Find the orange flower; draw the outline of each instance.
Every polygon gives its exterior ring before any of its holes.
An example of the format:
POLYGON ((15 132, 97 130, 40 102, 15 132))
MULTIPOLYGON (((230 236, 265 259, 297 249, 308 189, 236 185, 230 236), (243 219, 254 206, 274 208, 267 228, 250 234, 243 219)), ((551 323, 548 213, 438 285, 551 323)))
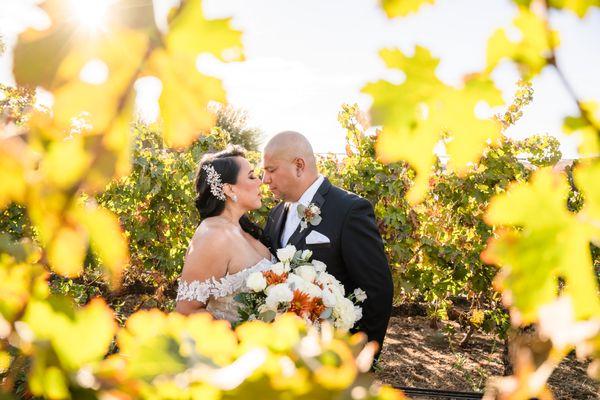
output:
POLYGON ((310 304, 310 318, 313 322, 314 321, 318 320, 320 316, 323 312, 325 309, 325 307, 323 303, 321 298, 313 298, 310 304))
POLYGON ((290 304, 289 312, 293 312, 299 316, 303 316, 306 314, 310 314, 312 301, 308 294, 304 293, 297 289, 293 291, 293 298, 290 304))
POLYGON ((267 282, 268 287, 269 286, 274 284, 285 283, 287 279, 287 273, 282 273, 284 274, 279 275, 272 271, 263 271, 262 273, 265 278, 267 282))

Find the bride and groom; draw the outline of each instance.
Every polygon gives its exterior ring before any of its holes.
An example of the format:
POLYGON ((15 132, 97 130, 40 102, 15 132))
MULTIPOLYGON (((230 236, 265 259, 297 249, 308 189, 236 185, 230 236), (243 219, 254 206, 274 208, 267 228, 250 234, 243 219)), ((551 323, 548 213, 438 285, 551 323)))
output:
POLYGON ((364 331, 370 340, 378 341, 381 349, 391 312, 393 291, 393 284, 381 237, 376 226, 373 208, 369 201, 332 185, 327 178, 319 174, 314 153, 308 139, 296 132, 282 132, 273 137, 263 151, 263 178, 256 176, 241 147, 231 146, 221 152, 205 155, 201 160, 195 183, 197 194, 195 203, 202 220, 190 242, 178 288, 176 311, 185 314, 206 310, 216 318, 235 322, 239 320, 235 295, 246 289, 245 280, 251 273, 268 269, 274 261, 275 250, 292 244, 299 250, 311 250, 315 259, 325 263, 328 272, 340 281, 348 293, 359 287, 366 292, 367 298, 363 305, 363 316, 355 330, 364 331), (266 225, 263 230, 248 218, 247 212, 261 207, 260 185, 264 183, 281 202, 269 212, 266 225))

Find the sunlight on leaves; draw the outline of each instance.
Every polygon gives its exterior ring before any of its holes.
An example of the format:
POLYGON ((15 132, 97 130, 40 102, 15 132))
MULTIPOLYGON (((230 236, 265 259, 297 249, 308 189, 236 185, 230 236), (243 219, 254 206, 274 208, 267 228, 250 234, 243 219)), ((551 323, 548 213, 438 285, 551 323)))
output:
POLYGON ((185 3, 182 9, 170 24, 170 30, 167 36, 167 47, 171 52, 195 57, 201 53, 209 53, 224 61, 243 61, 243 52, 241 38, 243 33, 231 28, 231 18, 206 20, 202 8, 202 2, 198 0, 192 0, 185 3))
POLYGON ((131 84, 147 49, 147 37, 141 33, 133 31, 116 32, 98 41, 88 43, 85 49, 81 49, 65 58, 58 73, 59 80, 66 82, 54 90, 55 101, 53 107, 56 120, 59 126, 68 127, 74 117, 85 113, 93 131, 100 132, 110 129, 115 119, 115 114, 123 109, 127 93, 132 90, 131 84), (79 74, 88 62, 97 58, 105 63, 108 69, 108 77, 104 82, 97 84, 85 82, 80 79, 79 74))
POLYGON ((491 72, 502 60, 509 59, 517 63, 525 79, 530 79, 541 72, 546 65, 553 49, 559 46, 560 39, 557 31, 549 31, 545 21, 529 9, 520 6, 519 13, 513 22, 514 26, 509 29, 501 28, 494 32, 488 41, 487 52, 487 71, 491 72))
POLYGON ((86 254, 87 246, 87 236, 84 230, 78 227, 69 227, 65 226, 58 229, 48 248, 48 260, 53 270, 62 275, 68 277, 75 277, 80 275, 83 269, 83 262, 86 254))
POLYGON ((87 205, 78 213, 78 218, 85 227, 89 235, 91 247, 98 256, 100 260, 100 264, 107 272, 113 285, 118 285, 123 271, 129 262, 129 248, 118 218, 115 214, 105 209, 91 205, 87 205))
POLYGON ((210 101, 218 101, 223 102, 226 98, 220 80, 202 74, 196 69, 195 58, 183 55, 170 54, 162 50, 155 50, 149 62, 156 76, 162 81, 163 89, 159 99, 160 111, 163 123, 163 135, 166 143, 170 146, 179 148, 189 145, 203 132, 208 131, 214 124, 216 116, 207 109, 210 101))
POLYGON ((447 148, 451 160, 449 167, 458 172, 465 171, 470 162, 477 161, 488 141, 496 139, 500 134, 501 125, 491 119, 480 119, 475 112, 476 106, 482 102, 492 106, 497 106, 503 104, 501 94, 490 79, 484 76, 474 75, 466 77, 463 86, 458 88, 446 85, 437 78, 435 71, 439 63, 438 59, 434 58, 427 49, 417 45, 413 56, 407 56, 399 50, 382 50, 380 54, 388 67, 401 70, 406 76, 406 80, 399 85, 383 80, 365 86, 362 91, 374 97, 370 115, 374 124, 384 126, 378 137, 377 154, 381 161, 390 163, 401 159, 410 163, 417 172, 415 183, 407 195, 410 203, 418 203, 423 199, 436 158, 434 148, 440 140, 449 137, 447 148))
POLYGON ((107 352, 116 330, 117 326, 113 318, 113 312, 103 299, 95 298, 87 305, 79 309, 74 310, 72 304, 68 301, 60 301, 48 302, 34 301, 30 303, 23 319, 33 331, 36 340, 49 339, 62 365, 68 370, 75 370, 88 363, 101 360, 107 352))
POLYGON ((569 190, 565 176, 553 172, 549 167, 535 172, 530 183, 513 184, 508 191, 493 198, 485 217, 487 224, 494 225, 521 227, 521 230, 507 230, 499 232, 498 237, 491 240, 482 256, 484 261, 504 266, 501 274, 497 277, 496 284, 503 293, 503 299, 510 308, 514 324, 527 324, 536 321, 540 307, 555 300, 559 294, 559 278, 565 281, 562 293, 570 296, 576 309, 576 317, 580 319, 600 314, 600 301, 598 297, 598 286, 594 275, 589 245, 591 234, 589 227, 579 223, 578 219, 566 209, 566 200, 569 190))

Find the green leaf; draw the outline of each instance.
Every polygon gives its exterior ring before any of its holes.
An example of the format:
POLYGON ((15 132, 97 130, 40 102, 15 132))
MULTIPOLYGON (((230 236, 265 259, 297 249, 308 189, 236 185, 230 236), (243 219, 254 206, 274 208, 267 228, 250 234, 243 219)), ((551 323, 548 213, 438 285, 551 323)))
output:
POLYGON ((276 312, 271 310, 269 310, 264 312, 259 315, 259 319, 266 322, 271 322, 275 319, 276 315, 276 312))

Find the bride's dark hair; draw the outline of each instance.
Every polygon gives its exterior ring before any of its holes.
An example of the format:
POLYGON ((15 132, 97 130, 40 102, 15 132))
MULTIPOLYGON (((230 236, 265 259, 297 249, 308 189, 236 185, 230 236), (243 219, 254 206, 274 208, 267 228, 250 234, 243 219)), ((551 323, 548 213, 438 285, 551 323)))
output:
MULTIPOLYGON (((225 150, 215 153, 208 153, 203 156, 200 162, 195 179, 195 186, 196 192, 195 205, 200 214, 201 219, 220 215, 223 211, 225 207, 225 201, 218 199, 211 191, 210 185, 208 181, 207 171, 202 167, 210 164, 219 175, 223 184, 236 184, 240 169, 240 166, 234 157, 239 157, 246 158, 246 152, 241 146, 233 145, 229 145, 225 150)), ((262 233, 262 229, 245 215, 239 221, 243 230, 254 237, 259 240, 262 233)))

